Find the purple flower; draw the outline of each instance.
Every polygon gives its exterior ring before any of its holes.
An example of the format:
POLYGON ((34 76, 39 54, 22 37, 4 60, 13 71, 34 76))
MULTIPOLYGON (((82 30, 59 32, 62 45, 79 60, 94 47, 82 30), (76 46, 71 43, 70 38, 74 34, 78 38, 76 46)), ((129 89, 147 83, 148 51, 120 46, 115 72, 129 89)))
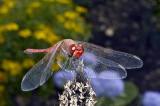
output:
POLYGON ((105 88, 104 95, 105 95, 109 98, 113 98, 120 95, 124 90, 124 84, 123 80, 117 79, 112 80, 114 79, 110 80, 112 79, 108 80, 110 79, 106 80, 103 80, 102 84, 103 83, 104 90, 105 88))
POLYGON ((160 106, 160 93, 159 92, 149 91, 145 93, 142 100, 142 105, 145 106, 160 106))
POLYGON ((64 71, 62 72, 62 71, 57 71, 54 75, 53 77, 53 81, 55 85, 57 86, 58 88, 62 88, 64 84, 67 82, 67 81, 72 79, 72 74, 69 72, 64 71), (65 74, 63 75, 63 74, 65 74), (64 76, 65 75, 65 76, 64 76))
POLYGON ((85 60, 83 61, 89 63, 90 65, 90 63, 94 65, 95 65, 97 64, 97 60, 95 56, 93 54, 89 53, 83 53, 83 55, 79 58, 81 59, 85 60))
MULTIPOLYGON (((109 75, 110 75, 115 78, 117 78, 117 74, 112 72, 111 73, 101 72, 99 76, 98 74, 98 78, 95 78, 91 79, 91 85, 97 96, 98 97, 102 96, 103 95, 107 96, 109 98, 113 98, 120 95, 124 90, 124 84, 123 80, 119 79, 108 79, 107 80, 107 76, 104 75, 109 75), (102 79, 102 78, 106 78, 106 79, 102 79), (105 77, 102 77, 103 76, 105 77)), ((108 76, 109 77, 111 76, 108 76)))
POLYGON ((93 69, 87 67, 87 68, 84 69, 85 73, 86 75, 87 73, 87 77, 90 78, 96 78, 96 74, 93 69))
POLYGON ((102 96, 104 92, 104 88, 102 83, 102 79, 96 78, 91 79, 91 83, 90 81, 91 86, 96 94, 97 97, 101 97, 102 96))
POLYGON ((103 71, 98 74, 98 78, 109 79, 121 79, 121 77, 118 72, 115 71, 117 70, 107 70, 103 71))

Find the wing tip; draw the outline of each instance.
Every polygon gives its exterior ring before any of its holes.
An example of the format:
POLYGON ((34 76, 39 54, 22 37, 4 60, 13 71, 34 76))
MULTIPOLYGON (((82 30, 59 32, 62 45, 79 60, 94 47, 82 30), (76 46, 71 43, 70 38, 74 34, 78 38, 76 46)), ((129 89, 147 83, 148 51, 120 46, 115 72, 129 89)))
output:
POLYGON ((26 88, 23 84, 22 82, 21 84, 21 90, 24 91, 30 91, 36 89, 38 87, 30 88, 26 88))
POLYGON ((21 90, 24 91, 31 91, 27 89, 21 87, 21 90))
POLYGON ((25 75, 23 79, 22 79, 21 86, 21 90, 24 91, 30 91, 35 89, 39 86, 30 87, 29 85, 26 85, 25 81, 27 80, 23 80, 25 79, 25 75))
POLYGON ((134 67, 132 68, 142 68, 143 66, 143 61, 141 59, 136 63, 138 64, 134 67))
POLYGON ((21 90, 24 91, 30 91, 30 89, 25 88, 23 85, 23 83, 21 83, 21 90))
POLYGON ((135 56, 133 57, 137 59, 137 65, 138 63, 137 67, 134 68, 139 68, 143 67, 143 61, 137 56, 135 56))
POLYGON ((137 59, 133 61, 134 65, 132 64, 127 65, 126 64, 125 69, 133 69, 142 68, 143 66, 143 61, 139 58, 140 59, 135 58, 137 59))

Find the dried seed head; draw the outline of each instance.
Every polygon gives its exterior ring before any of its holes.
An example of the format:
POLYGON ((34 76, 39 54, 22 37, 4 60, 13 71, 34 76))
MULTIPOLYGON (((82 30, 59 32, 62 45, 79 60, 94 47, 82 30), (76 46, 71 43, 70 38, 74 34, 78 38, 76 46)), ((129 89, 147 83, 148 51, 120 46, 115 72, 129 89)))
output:
POLYGON ((59 98, 60 102, 59 106, 93 106, 97 103, 96 102, 93 97, 96 95, 94 91, 92 89, 90 84, 90 80, 86 78, 84 79, 83 80, 84 76, 83 67, 83 62, 82 60, 79 64, 78 68, 76 70, 76 76, 72 81, 68 81, 66 85, 64 87, 64 91, 62 95, 59 95, 59 98), (82 76, 77 76, 80 75, 82 76))

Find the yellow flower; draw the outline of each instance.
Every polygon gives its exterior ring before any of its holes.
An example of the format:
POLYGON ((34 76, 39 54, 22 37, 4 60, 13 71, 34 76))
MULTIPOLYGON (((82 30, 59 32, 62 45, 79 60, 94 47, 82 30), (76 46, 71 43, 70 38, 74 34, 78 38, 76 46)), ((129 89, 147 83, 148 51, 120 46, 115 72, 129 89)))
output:
POLYGON ((5 26, 3 25, 1 26, 0 27, 0 32, 3 32, 5 30, 5 26))
POLYGON ((0 9, 0 13, 3 14, 7 14, 9 10, 6 6, 1 6, 0 9))
POLYGON ((31 8, 36 8, 40 6, 40 2, 36 1, 34 3, 33 1, 30 5, 31 8))
MULTIPOLYGON (((57 40, 58 42, 61 38, 53 32, 53 29, 48 26, 44 25, 45 24, 40 24, 38 27, 40 31, 43 31, 43 35, 44 33, 45 37, 43 37, 43 39, 44 40, 51 44, 51 45, 57 43, 57 40)), ((38 37, 38 34, 37 35, 38 37)))
POLYGON ((3 70, 4 68, 5 72, 7 70, 9 70, 8 64, 10 63, 10 60, 4 59, 3 58, 1 66, 3 70))
POLYGON ((71 0, 54 0, 56 1, 63 4, 67 4, 71 2, 71 0))
POLYGON ((26 13, 30 14, 34 11, 33 10, 32 8, 28 8, 26 11, 26 13))
POLYGON ((15 2, 13 1, 7 1, 6 3, 9 8, 13 8, 15 6, 15 2))
POLYGON ((22 68, 18 62, 11 62, 9 65, 10 69, 10 73, 12 76, 16 76, 16 75, 20 74, 20 73, 22 69, 22 68))
POLYGON ((6 75, 7 74, 1 71, 0 72, 0 80, 1 78, 0 83, 7 83, 8 81, 8 76, 6 75))
POLYGON ((26 13, 31 14, 33 13, 33 9, 36 8, 40 7, 41 3, 40 5, 40 2, 36 1, 34 2, 32 2, 29 6, 26 11, 26 13))
POLYGON ((74 19, 78 17, 80 15, 78 13, 70 11, 66 11, 64 14, 65 17, 70 19, 74 19))
POLYGON ((42 30, 46 29, 46 25, 42 24, 41 24, 37 27, 42 30))
POLYGON ((0 44, 4 43, 5 39, 1 32, 0 33, 0 44))
POLYGON ((61 38, 53 32, 53 30, 49 27, 44 28, 45 31, 47 36, 46 41, 50 43, 52 46, 55 42, 56 44, 58 40, 59 41, 61 38))
POLYGON ((42 30, 38 30, 40 31, 35 31, 34 34, 35 38, 39 40, 42 39, 46 39, 47 37, 46 38, 46 33, 42 30))
POLYGON ((60 70, 61 69, 57 63, 58 62, 54 62, 54 63, 51 67, 53 70, 54 71, 60 70))
POLYGON ((17 31, 19 28, 18 24, 17 24, 13 22, 9 23, 6 25, 5 26, 8 31, 17 31))
POLYGON ((26 38, 30 36, 31 36, 32 32, 28 29, 24 29, 19 31, 19 36, 26 38))
POLYGON ((64 27, 67 29, 74 29, 72 28, 76 27, 76 23, 72 21, 67 21, 64 23, 64 27))
POLYGON ((58 37, 60 36, 53 34, 55 33, 51 33, 46 37, 49 38, 45 40, 50 43, 52 45, 53 45, 59 41, 60 39, 61 41, 61 37, 58 37))
POLYGON ((59 14, 59 15, 56 16, 57 20, 60 22, 64 22, 65 20, 64 16, 59 14))
POLYGON ((2 61, 2 65, 1 66, 5 71, 9 71, 12 76, 13 76, 17 75, 21 72, 22 68, 18 62, 13 61, 5 59, 3 60, 2 61))
POLYGON ((35 35, 36 39, 42 39, 51 44, 52 45, 56 43, 60 40, 61 40, 61 37, 60 37, 53 32, 53 29, 48 26, 44 25, 45 24, 41 24, 37 27, 39 30, 34 32, 34 37, 35 35))
POLYGON ((77 27, 74 27, 74 29, 76 32, 83 33, 84 31, 82 24, 81 25, 80 23, 75 26, 77 27))
POLYGON ((25 59, 22 64, 23 67, 25 68, 29 68, 35 65, 35 62, 31 59, 25 59))
POLYGON ((43 0, 46 2, 55 2, 57 0, 43 0))
POLYGON ((4 85, 0 85, 0 94, 2 94, 4 92, 5 88, 5 86, 4 85))
POLYGON ((89 11, 86 9, 88 8, 85 8, 81 6, 77 6, 76 9, 76 11, 81 13, 89 11))

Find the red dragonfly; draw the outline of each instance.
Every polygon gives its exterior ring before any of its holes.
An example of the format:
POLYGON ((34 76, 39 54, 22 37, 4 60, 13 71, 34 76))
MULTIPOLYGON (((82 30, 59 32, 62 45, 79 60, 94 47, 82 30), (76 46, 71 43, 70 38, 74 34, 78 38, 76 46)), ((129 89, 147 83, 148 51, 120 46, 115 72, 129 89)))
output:
POLYGON ((23 52, 27 54, 38 53, 47 53, 42 60, 39 61, 34 67, 29 70, 23 78, 22 82, 21 83, 21 87, 23 91, 29 91, 34 89, 44 84, 49 78, 52 75, 53 69, 52 67, 56 58, 58 64, 64 71, 74 70, 77 66, 78 61, 83 60, 84 68, 86 69, 88 68, 93 70, 94 74, 91 72, 87 72, 89 78, 93 78, 114 79, 122 79, 126 77, 127 73, 125 69, 131 69, 138 68, 142 67, 143 63, 141 59, 138 57, 134 55, 121 52, 108 49, 89 43, 81 41, 76 41, 69 39, 65 39, 60 41, 56 44, 49 48, 45 49, 27 49, 23 52))

